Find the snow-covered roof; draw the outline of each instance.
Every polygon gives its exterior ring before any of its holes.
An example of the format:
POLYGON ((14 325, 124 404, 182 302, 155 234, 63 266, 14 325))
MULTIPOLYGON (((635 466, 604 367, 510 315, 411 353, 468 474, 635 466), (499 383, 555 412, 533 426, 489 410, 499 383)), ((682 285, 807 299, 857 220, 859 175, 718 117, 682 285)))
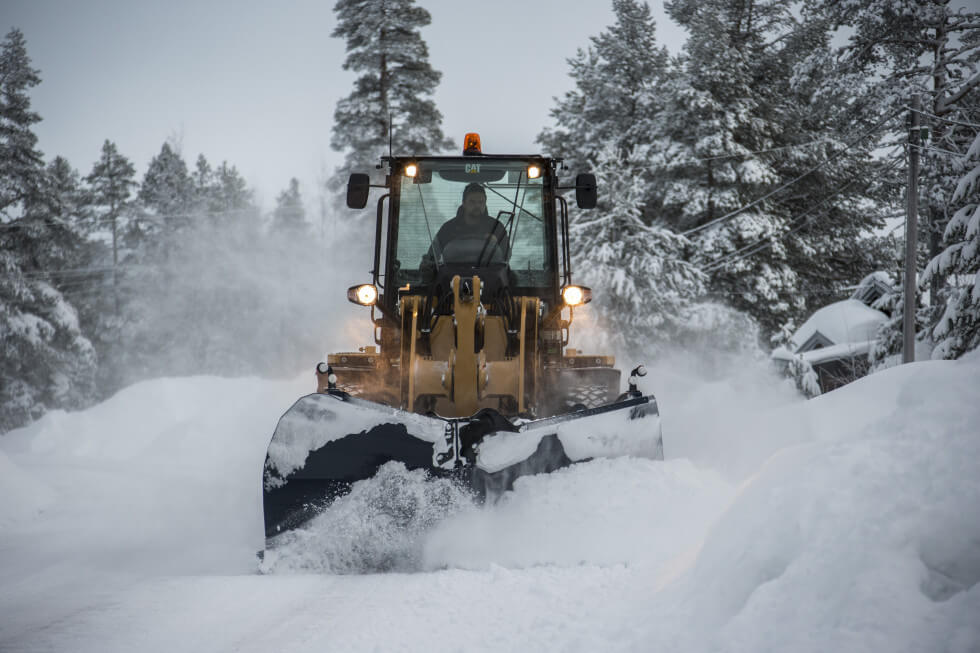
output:
POLYGON ((771 359, 786 362, 792 359, 798 358, 813 365, 817 365, 831 360, 861 356, 865 356, 870 352, 875 340, 842 343, 810 350, 797 354, 782 346, 775 348, 771 355, 771 359))
POLYGON ((863 278, 856 287, 850 299, 857 299, 870 306, 880 297, 892 291, 893 287, 888 274, 882 271, 876 271, 863 278))
POLYGON ((860 288, 873 283, 880 283, 891 287, 891 280, 887 272, 881 271, 876 271, 869 274, 858 283, 857 287, 860 288))
POLYGON ((790 341, 789 348, 796 353, 800 353, 800 348, 818 332, 834 344, 864 342, 875 339, 878 327, 888 319, 885 314, 855 299, 847 299, 826 306, 818 310, 795 332, 790 341))
POLYGON ((875 340, 869 340, 867 341, 842 343, 827 347, 811 350, 800 354, 801 358, 812 365, 816 365, 831 360, 861 356, 865 356, 869 353, 875 340))

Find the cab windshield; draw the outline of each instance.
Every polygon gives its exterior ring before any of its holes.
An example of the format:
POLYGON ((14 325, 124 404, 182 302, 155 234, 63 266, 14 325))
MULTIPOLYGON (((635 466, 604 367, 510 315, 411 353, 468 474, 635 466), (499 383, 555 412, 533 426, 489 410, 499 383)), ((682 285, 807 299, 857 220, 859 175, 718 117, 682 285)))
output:
POLYGON ((398 213, 394 269, 397 285, 426 283, 432 268, 448 263, 477 266, 495 263, 506 263, 516 276, 517 285, 524 287, 548 287, 551 283, 552 273, 547 222, 544 210, 544 179, 547 173, 542 162, 534 160, 417 160, 414 176, 406 176, 404 166, 399 170, 398 213), (463 219, 464 189, 468 195, 475 190, 486 197, 486 211, 478 229, 469 229, 463 219), (445 224, 441 239, 448 241, 442 244, 435 238, 445 224))

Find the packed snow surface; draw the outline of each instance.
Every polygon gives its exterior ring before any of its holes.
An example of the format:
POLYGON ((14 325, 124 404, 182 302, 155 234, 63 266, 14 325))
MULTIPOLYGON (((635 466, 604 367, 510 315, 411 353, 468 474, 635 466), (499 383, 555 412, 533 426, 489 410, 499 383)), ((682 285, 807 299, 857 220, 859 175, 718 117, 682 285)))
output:
POLYGON ((892 368, 808 402, 749 364, 701 381, 680 361, 653 368, 644 390, 655 392, 662 411, 666 461, 626 457, 581 463, 549 475, 522 478, 498 503, 478 507, 453 487, 433 485, 393 463, 274 549, 260 567, 254 553, 263 547, 261 480, 266 448, 277 419, 312 382, 188 377, 144 382, 83 413, 55 413, 0 440, 0 651, 697 651, 980 651, 980 401, 980 354, 959 361, 918 363, 892 368))

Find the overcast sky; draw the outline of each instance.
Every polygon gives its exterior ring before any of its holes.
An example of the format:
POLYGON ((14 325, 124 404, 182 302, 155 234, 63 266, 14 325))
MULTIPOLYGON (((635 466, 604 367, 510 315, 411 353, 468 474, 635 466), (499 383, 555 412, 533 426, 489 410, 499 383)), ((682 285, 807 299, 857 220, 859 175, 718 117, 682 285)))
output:
MULTIPOLYGON (((314 201, 317 181, 343 161, 329 146, 333 112, 338 99, 350 93, 355 75, 342 70, 345 42, 329 37, 335 25, 334 0, 291 0, 275 3, 253 0, 218 1, 197 0, 0 0, 0 30, 22 29, 34 67, 40 70, 42 83, 32 91, 32 106, 44 120, 35 127, 46 160, 62 154, 83 174, 88 174, 106 137, 135 163, 140 179, 165 140, 177 141, 190 167, 200 152, 214 165, 225 159, 239 168, 267 210, 292 176, 299 178, 307 201, 314 201)), ((434 20, 421 32, 430 49, 430 64, 444 74, 435 99, 444 116, 443 131, 460 143, 465 131, 480 131, 485 152, 538 152, 534 137, 548 123, 553 98, 571 87, 566 59, 612 22, 611 0, 496 0, 492 3, 455 0, 419 0, 434 20)), ((685 35, 665 17, 659 0, 650 4, 658 23, 658 41, 679 52, 685 35)))

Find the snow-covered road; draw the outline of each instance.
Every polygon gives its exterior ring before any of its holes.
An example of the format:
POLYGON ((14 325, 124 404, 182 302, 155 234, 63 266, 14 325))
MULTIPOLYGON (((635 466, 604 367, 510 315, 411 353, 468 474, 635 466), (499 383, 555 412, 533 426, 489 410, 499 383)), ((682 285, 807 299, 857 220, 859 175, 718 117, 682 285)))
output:
POLYGON ((920 363, 880 373, 813 401, 801 402, 787 387, 748 366, 708 383, 662 370, 652 383, 664 413, 666 461, 596 460, 549 475, 522 479, 506 498, 492 507, 464 507, 419 539, 392 544, 384 530, 370 533, 379 547, 411 547, 411 572, 352 574, 372 550, 345 557, 345 542, 334 533, 313 534, 305 555, 285 561, 259 576, 254 554, 262 545, 260 469, 275 419, 310 383, 210 378, 163 379, 138 384, 86 412, 50 414, 36 424, 0 438, 0 651, 467 651, 594 650, 615 651, 980 651, 980 401, 980 354, 961 361, 920 363))

